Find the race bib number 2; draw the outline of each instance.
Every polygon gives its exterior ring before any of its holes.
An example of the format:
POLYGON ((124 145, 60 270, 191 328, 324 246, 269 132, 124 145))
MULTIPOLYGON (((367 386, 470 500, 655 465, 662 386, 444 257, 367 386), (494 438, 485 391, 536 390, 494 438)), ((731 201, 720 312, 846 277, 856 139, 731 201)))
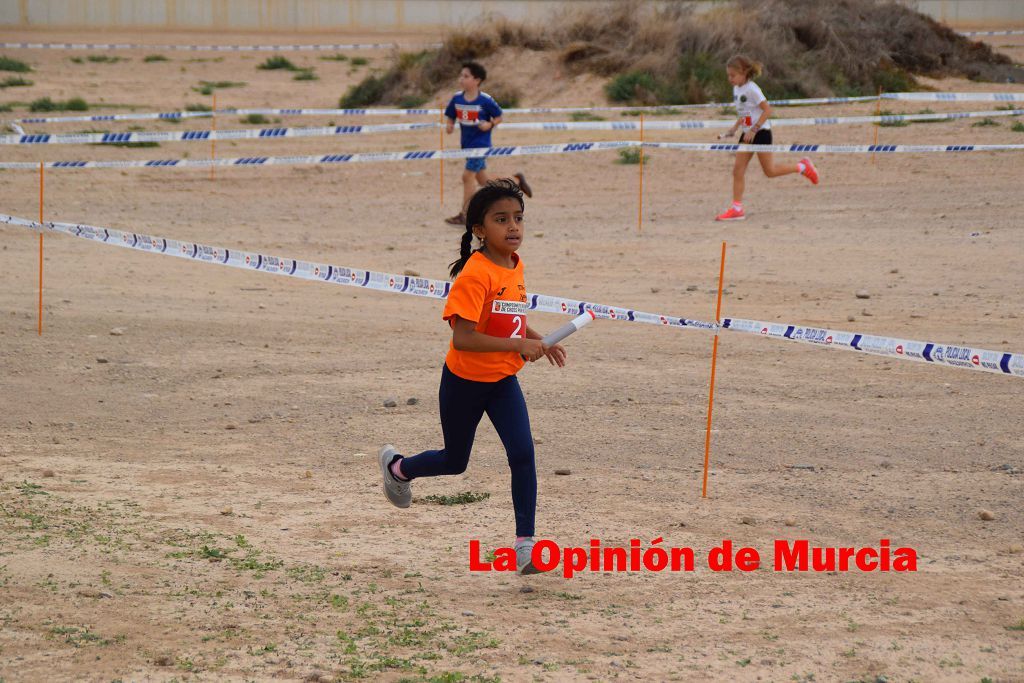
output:
POLYGON ((492 304, 491 313, 484 333, 494 337, 512 338, 525 338, 527 303, 516 301, 494 300, 492 304))

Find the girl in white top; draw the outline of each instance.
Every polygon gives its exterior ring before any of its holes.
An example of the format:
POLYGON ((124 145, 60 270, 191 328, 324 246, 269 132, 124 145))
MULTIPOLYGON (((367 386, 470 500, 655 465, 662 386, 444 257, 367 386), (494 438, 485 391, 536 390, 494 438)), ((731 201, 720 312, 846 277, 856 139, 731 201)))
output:
MULTIPOLYGON (((764 145, 772 144, 771 126, 768 120, 772 112, 771 107, 761 90, 751 79, 761 74, 761 64, 739 55, 729 59, 726 69, 729 81, 733 86, 734 102, 738 115, 737 121, 724 137, 732 136, 741 128, 740 143, 764 145)), ((733 172, 733 202, 730 208, 715 218, 719 221, 744 220, 745 214, 742 203, 745 186, 744 175, 754 153, 741 151, 736 154, 733 172)), ((757 152, 758 159, 766 176, 770 178, 795 173, 801 173, 814 184, 818 184, 818 174, 812 162, 806 157, 796 164, 774 164, 772 152, 757 152)))

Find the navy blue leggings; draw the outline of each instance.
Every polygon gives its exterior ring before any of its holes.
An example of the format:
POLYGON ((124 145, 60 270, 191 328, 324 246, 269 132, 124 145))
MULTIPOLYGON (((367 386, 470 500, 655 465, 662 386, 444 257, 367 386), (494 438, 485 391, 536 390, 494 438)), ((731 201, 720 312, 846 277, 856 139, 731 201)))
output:
POLYGON ((439 392, 440 413, 444 442, 444 449, 427 451, 403 460, 401 466, 402 474, 411 479, 433 476, 460 474, 466 470, 478 424, 486 411, 505 448, 511 473, 511 485, 515 516, 517 536, 534 536, 537 489, 534 447, 525 400, 517 379, 514 375, 495 382, 480 382, 463 379, 451 372, 445 365, 443 369, 439 392))

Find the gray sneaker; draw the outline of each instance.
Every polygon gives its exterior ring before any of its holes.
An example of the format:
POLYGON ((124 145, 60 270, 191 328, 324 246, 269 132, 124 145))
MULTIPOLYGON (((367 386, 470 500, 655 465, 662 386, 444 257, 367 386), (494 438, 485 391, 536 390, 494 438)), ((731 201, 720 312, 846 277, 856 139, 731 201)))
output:
POLYGON ((514 542, 514 548, 516 552, 517 564, 517 574, 524 575, 531 575, 541 573, 532 562, 532 552, 535 545, 533 537, 514 542))
POLYGON ((398 508, 410 508, 411 500, 411 483, 400 481, 394 477, 390 470, 390 464, 398 452, 392 444, 386 444, 379 450, 379 463, 383 479, 383 491, 388 500, 398 508))

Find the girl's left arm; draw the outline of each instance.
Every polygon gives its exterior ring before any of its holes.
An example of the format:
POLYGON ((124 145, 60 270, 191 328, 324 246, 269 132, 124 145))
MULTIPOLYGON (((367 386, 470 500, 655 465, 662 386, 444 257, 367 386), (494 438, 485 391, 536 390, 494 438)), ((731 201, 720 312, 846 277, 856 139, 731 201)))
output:
MULTIPOLYGON (((559 344, 555 344, 547 348, 546 355, 550 363, 559 367, 564 367, 567 355, 565 349, 559 344)), ((543 335, 540 334, 527 325, 525 331, 525 335, 527 339, 543 339, 543 335)))
POLYGON ((762 111, 760 116, 751 129, 756 133, 772 115, 772 107, 766 99, 765 101, 761 102, 759 106, 762 111))

